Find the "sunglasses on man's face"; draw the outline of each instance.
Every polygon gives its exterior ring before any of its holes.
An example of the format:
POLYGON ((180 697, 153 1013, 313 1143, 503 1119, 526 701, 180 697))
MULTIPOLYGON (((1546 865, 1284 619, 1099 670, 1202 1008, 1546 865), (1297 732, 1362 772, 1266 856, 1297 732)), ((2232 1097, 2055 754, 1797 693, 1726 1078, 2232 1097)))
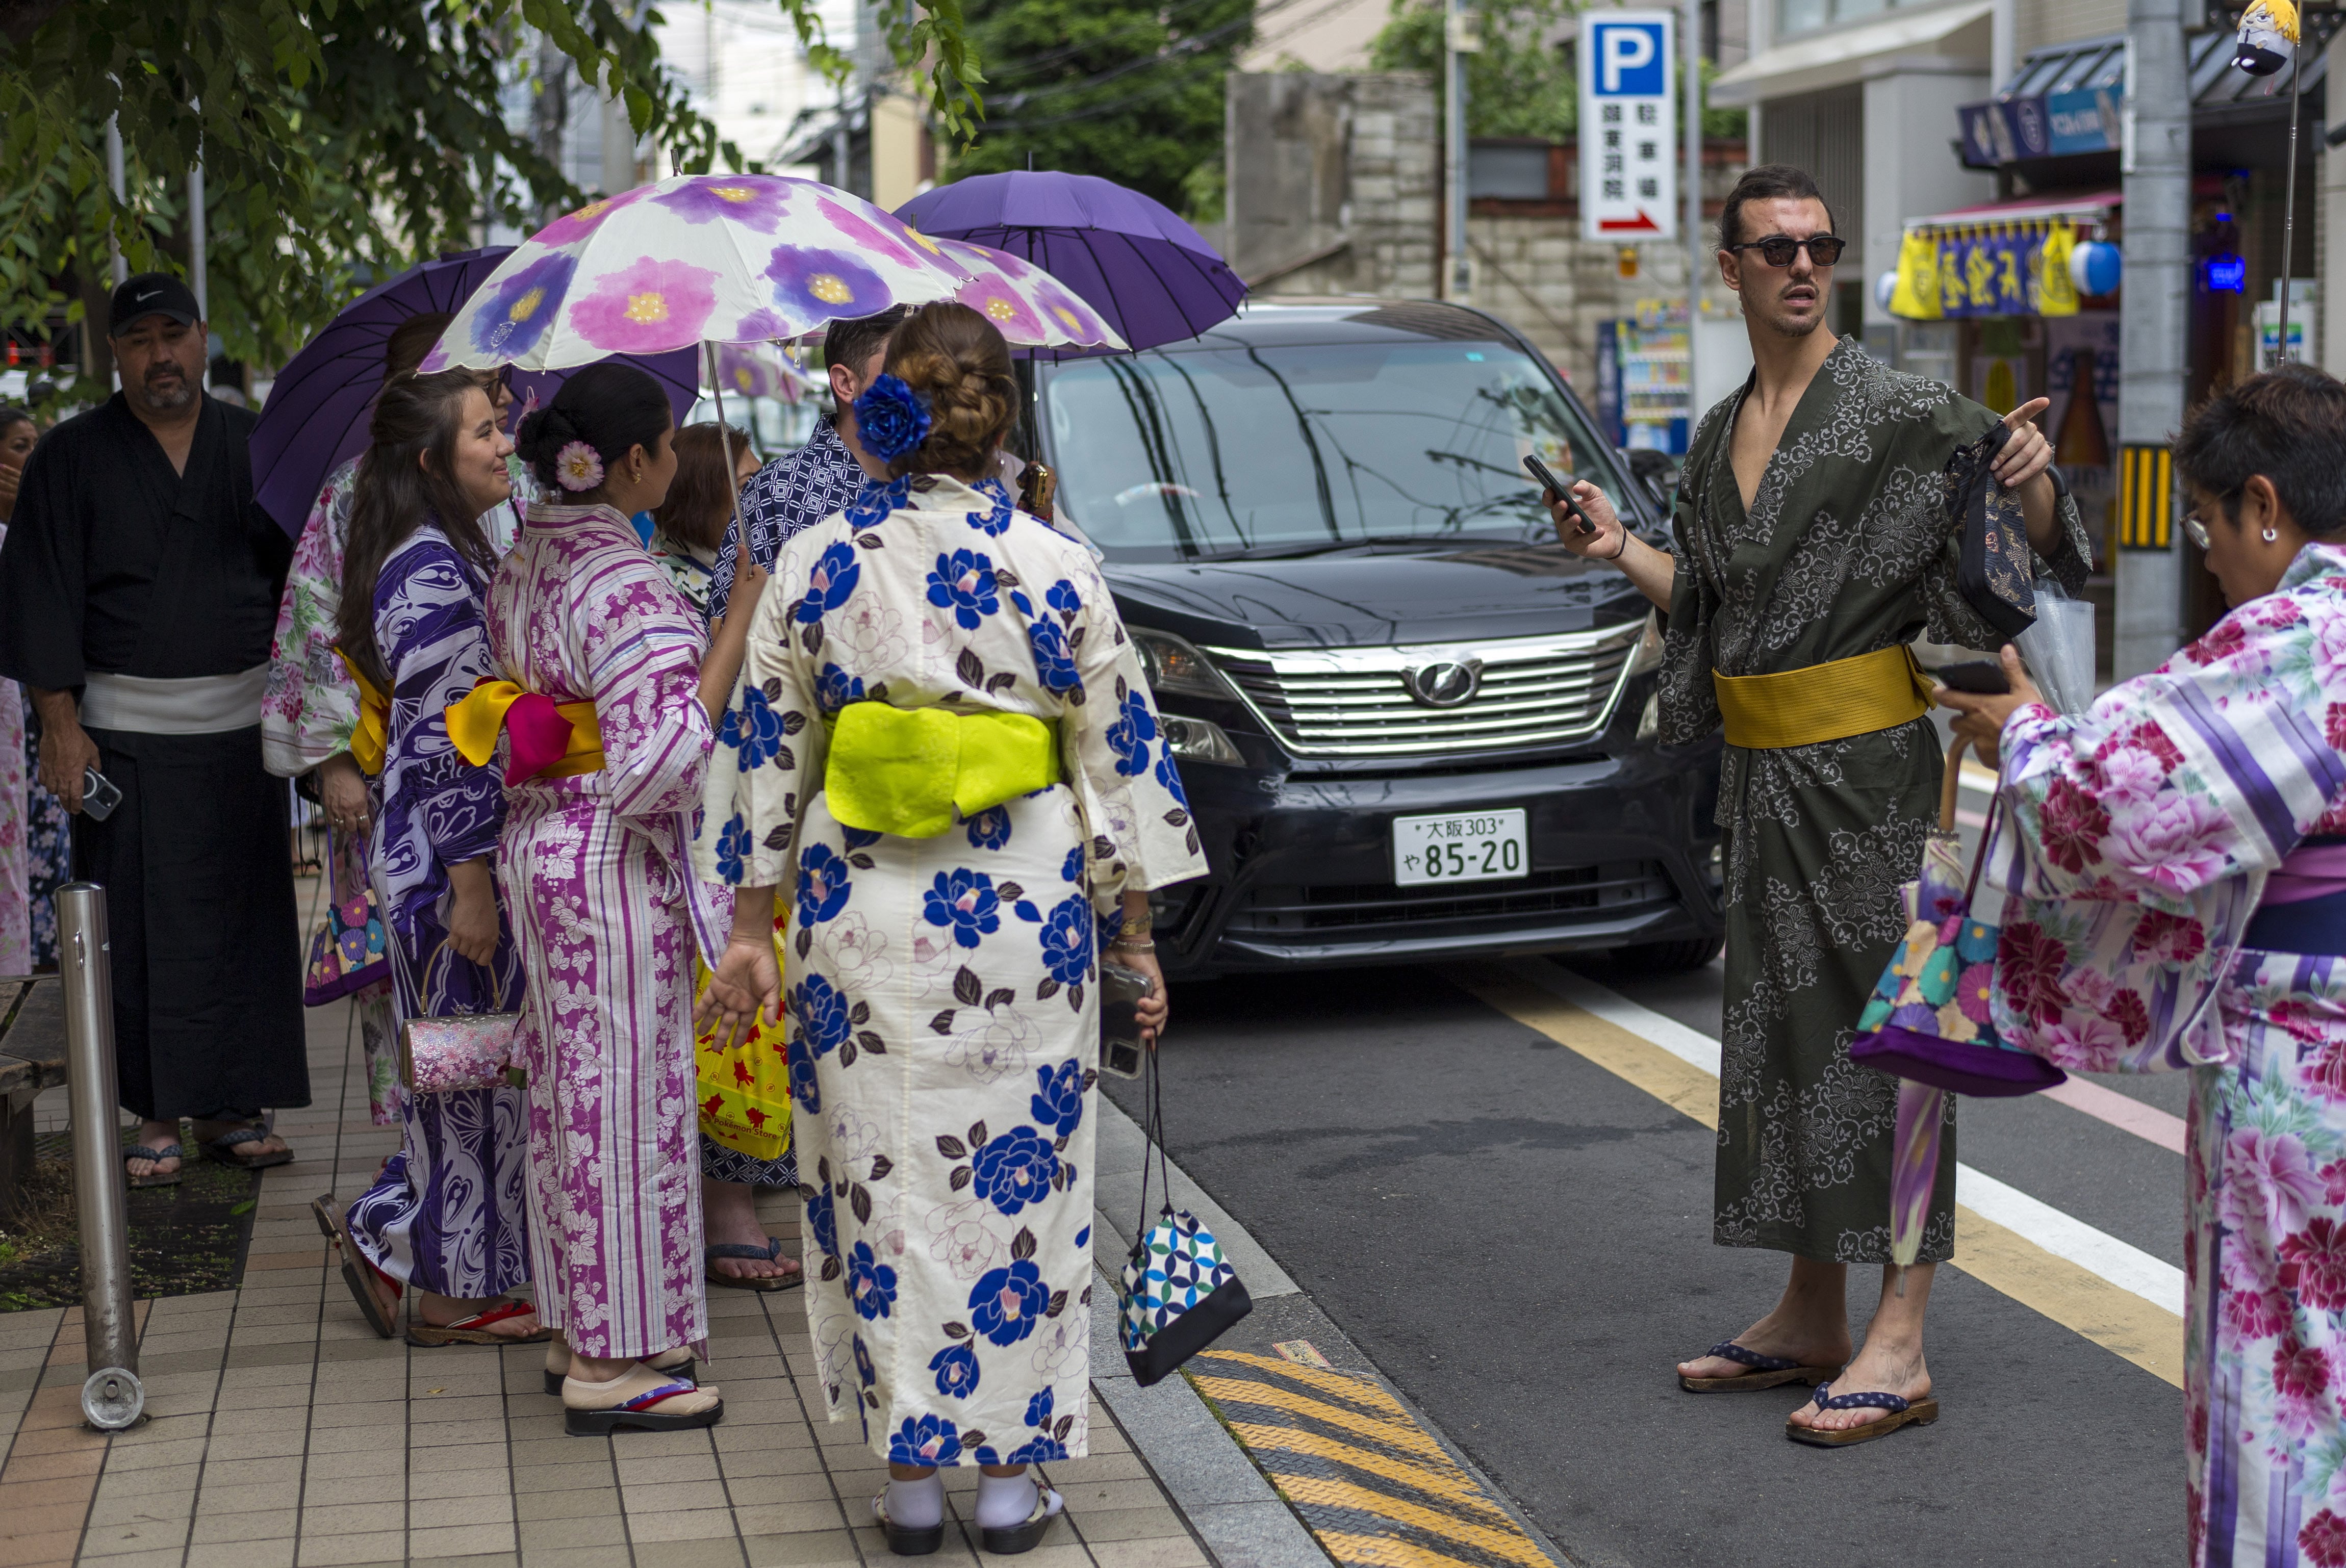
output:
POLYGON ((1770 236, 1759 241, 1739 244, 1728 248, 1734 252, 1758 249, 1763 260, 1770 267, 1780 269, 1790 266, 1798 251, 1805 247, 1815 267, 1834 266, 1848 242, 1841 238, 1829 234, 1813 236, 1800 239, 1781 235, 1770 236))

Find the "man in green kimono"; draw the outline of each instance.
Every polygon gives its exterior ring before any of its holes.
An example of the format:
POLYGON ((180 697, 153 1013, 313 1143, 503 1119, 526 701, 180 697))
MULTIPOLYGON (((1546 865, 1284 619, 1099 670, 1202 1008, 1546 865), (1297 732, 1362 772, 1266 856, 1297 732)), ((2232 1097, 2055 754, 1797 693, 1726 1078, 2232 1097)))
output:
MULTIPOLYGON (((1668 616, 1659 707, 1663 739, 1686 744, 1726 728, 1719 812, 1726 853, 1727 940, 1714 1241, 1791 1253, 1790 1281, 1774 1311, 1678 1370, 1683 1387, 1701 1392, 1831 1381, 1789 1422, 1794 1439, 1840 1445, 1936 1416, 1923 1352, 1923 1319, 1935 1266, 1953 1252, 1954 1135, 1947 1126, 1920 1262, 1899 1287, 1891 1260, 1892 1152, 1897 1080, 1851 1061, 1852 1028, 1905 925, 1896 890, 1913 876, 1937 810, 1944 764, 1905 646, 1919 636, 1986 649, 2004 641, 1957 593, 1960 524, 1949 504, 1948 459, 1996 424, 1996 415, 1934 382, 1894 372, 1821 328, 1842 244, 1814 180, 1796 168, 1763 165, 1744 176, 1722 209, 1718 266, 1741 300, 1756 368, 1743 387, 1707 413, 1694 433, 1675 504, 1673 555, 1628 535, 1595 485, 1573 486, 1595 530, 1583 535, 1556 504, 1558 535, 1576 554, 1617 565, 1668 616), (1862 1351, 1853 1361, 1844 1289, 1849 1264, 1882 1264, 1882 1297, 1862 1351)), ((2019 513, 2034 555, 2073 594, 2081 589, 2089 557, 2077 511, 2050 474, 2051 448, 2033 423, 2039 399, 2003 421, 2013 433, 1994 462, 1997 514, 2019 513)))

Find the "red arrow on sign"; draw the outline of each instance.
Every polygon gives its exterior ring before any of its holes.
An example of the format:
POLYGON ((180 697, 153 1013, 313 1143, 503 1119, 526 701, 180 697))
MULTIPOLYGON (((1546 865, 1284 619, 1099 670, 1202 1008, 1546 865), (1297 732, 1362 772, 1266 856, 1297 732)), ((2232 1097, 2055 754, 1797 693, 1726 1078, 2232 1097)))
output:
POLYGON ((1658 233, 1661 227, 1641 206, 1635 219, 1600 219, 1598 225, 1601 233, 1658 233))

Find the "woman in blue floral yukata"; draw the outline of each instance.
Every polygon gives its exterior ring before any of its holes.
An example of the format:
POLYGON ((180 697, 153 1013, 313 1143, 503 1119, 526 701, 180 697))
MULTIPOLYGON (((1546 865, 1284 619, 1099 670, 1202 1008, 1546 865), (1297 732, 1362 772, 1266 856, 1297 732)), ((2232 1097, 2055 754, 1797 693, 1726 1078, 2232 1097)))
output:
POLYGON ((787 1007, 812 1339, 831 1420, 858 1420, 892 1476, 874 1510, 898 1553, 933 1552, 943 1536, 942 1465, 982 1466, 974 1521, 987 1552, 1025 1552, 1039 1542, 1060 1499, 1025 1474, 1026 1464, 1086 1453, 1099 943, 1156 983, 1140 1009, 1144 1032, 1161 1030, 1168 1014, 1149 936, 1148 892, 1207 869, 1138 663, 1088 551, 1015 507, 991 473, 1019 403, 1005 342, 983 315, 952 302, 924 306, 894 330, 885 372, 854 404, 860 439, 897 477, 786 544, 750 631, 744 669, 712 760, 698 855, 703 873, 738 890, 733 935, 711 984, 709 1011, 734 1023, 780 996, 770 932, 775 886, 795 886, 787 1007))
POLYGON ((1990 698, 1941 691, 1962 735, 1999 763, 2006 824, 1989 850, 2027 901, 2003 921, 1993 1006, 2002 1036, 2087 1070, 2157 1063, 2191 1068, 2187 1186, 2185 1390, 2188 1560, 2198 1568, 2346 1568, 2346 384, 2296 365, 2249 379, 2194 412, 2175 448, 2192 508, 2185 522, 2233 611, 2158 670, 2106 690, 2084 715, 2063 718, 2043 704, 2007 647, 2012 694, 1990 698))

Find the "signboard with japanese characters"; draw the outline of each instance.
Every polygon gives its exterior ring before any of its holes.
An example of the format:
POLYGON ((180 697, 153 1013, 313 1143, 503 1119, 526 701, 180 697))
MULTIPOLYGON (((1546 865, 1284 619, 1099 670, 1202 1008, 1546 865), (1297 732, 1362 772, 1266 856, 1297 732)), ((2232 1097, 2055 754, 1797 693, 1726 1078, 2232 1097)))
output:
POLYGON ((1677 237, 1679 131, 1676 93, 1675 14, 1667 12, 1584 11, 1578 53, 1580 203, 1583 239, 1623 241, 1664 240, 1677 237))

